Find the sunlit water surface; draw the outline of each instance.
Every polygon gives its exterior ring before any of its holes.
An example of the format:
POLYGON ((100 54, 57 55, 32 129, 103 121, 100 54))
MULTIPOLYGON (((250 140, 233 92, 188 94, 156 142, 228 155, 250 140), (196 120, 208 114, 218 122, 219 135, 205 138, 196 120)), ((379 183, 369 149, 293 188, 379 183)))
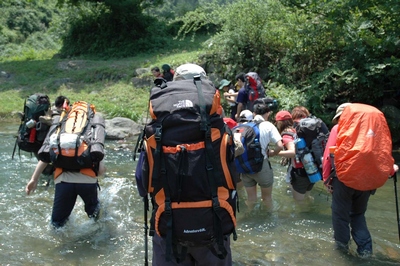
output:
MULTIPOLYGON (((41 185, 33 195, 26 196, 24 188, 34 169, 37 161, 28 153, 22 152, 11 161, 11 156, 15 140, 13 136, 19 125, 0 123, 0 265, 144 265, 144 234, 143 203, 136 190, 134 175, 135 163, 132 158, 131 146, 110 140, 106 144, 107 153, 105 158, 107 173, 100 181, 101 190, 99 194, 103 209, 101 218, 96 222, 89 220, 83 210, 83 202, 79 199, 67 225, 58 231, 51 230, 49 224, 54 192, 53 182, 47 187, 41 185)), ((274 212, 267 214, 262 211, 247 214, 241 202, 242 211, 238 215, 238 240, 232 243, 234 265, 389 265, 400 265, 400 250, 394 191, 394 183, 391 179, 371 197, 367 214, 367 221, 373 238, 374 256, 367 260, 357 258, 354 254, 355 244, 351 245, 352 250, 350 254, 344 254, 334 250, 331 223, 330 196, 323 187, 322 182, 317 183, 312 192, 314 199, 303 206, 294 203, 284 180, 285 168, 274 161, 275 180, 273 196, 275 205, 274 212)), ((149 257, 151 265, 151 244, 149 240, 149 257)), ((42 175, 41 184, 48 179, 42 175)))

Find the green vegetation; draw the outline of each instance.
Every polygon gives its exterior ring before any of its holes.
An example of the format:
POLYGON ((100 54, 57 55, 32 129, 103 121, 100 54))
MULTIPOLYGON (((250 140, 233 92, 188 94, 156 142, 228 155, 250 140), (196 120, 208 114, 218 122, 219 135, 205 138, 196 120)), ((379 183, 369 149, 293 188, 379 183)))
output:
MULTIPOLYGON (((24 100, 27 96, 36 92, 46 93, 53 100, 60 95, 66 95, 71 101, 84 100, 94 103, 97 109, 108 117, 123 116, 137 121, 145 115, 149 93, 153 81, 149 68, 156 65, 161 65, 167 62, 174 66, 187 62, 196 62, 201 52, 198 42, 196 51, 187 50, 178 54, 173 54, 166 56, 146 54, 124 59, 94 60, 75 59, 71 60, 57 59, 6 62, 0 63, 0 69, 2 73, 0 79, 0 118, 5 119, 10 118, 13 111, 22 111, 24 100), (138 88, 133 86, 132 81, 133 76, 143 79, 147 85, 138 88), (140 68, 148 68, 146 72, 139 75, 134 71, 140 68)), ((188 43, 187 47, 196 46, 194 42, 182 41, 181 45, 188 43)))
MULTIPOLYGON (((42 91, 54 96, 64 93, 72 97, 85 97, 98 103, 99 108, 109 115, 122 115, 136 119, 144 112, 146 100, 135 98, 146 93, 146 89, 134 89, 130 79, 136 76, 135 69, 168 63, 175 67, 184 62, 198 60, 216 83, 222 78, 233 79, 238 72, 257 71, 264 80, 268 94, 278 99, 281 108, 288 109, 300 104, 308 107, 310 111, 329 122, 338 104, 349 101, 367 103, 395 113, 400 106, 400 81, 397 76, 400 71, 400 2, 396 0, 340 0, 336 1, 300 0, 118 0, 2 0, 0 4, 0 69, 0 88, 2 108, 0 112, 3 116, 20 105, 7 102, 17 95, 19 102, 31 92, 42 91), (382 108, 389 105, 395 109, 382 108)), ((400 123, 394 123, 393 135, 400 130, 400 123)))

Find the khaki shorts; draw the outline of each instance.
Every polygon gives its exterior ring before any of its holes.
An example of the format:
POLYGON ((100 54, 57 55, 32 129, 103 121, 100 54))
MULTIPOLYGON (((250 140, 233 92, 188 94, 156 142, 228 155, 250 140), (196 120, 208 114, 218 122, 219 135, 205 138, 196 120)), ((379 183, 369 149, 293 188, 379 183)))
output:
POLYGON ((244 186, 247 187, 252 187, 258 185, 263 188, 267 188, 272 186, 274 181, 273 171, 270 163, 268 159, 264 159, 263 166, 260 172, 253 174, 242 174, 241 178, 244 186))

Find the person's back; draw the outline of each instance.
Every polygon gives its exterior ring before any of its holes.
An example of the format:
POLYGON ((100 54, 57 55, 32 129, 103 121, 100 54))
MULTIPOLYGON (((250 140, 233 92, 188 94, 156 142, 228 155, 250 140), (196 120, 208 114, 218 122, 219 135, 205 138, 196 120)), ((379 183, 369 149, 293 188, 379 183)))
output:
POLYGON ((89 217, 97 219, 100 211, 100 205, 97 192, 98 186, 97 176, 102 174, 105 170, 102 160, 104 156, 104 143, 105 135, 104 118, 96 113, 93 105, 83 102, 76 102, 69 108, 67 99, 65 97, 60 116, 54 117, 54 122, 47 135, 44 143, 38 153, 40 160, 31 178, 26 187, 27 195, 36 189, 38 179, 41 171, 51 162, 55 168, 54 176, 55 190, 53 209, 51 219, 51 224, 56 228, 64 226, 67 221, 74 207, 77 197, 80 196, 85 204, 85 211, 89 217))
POLYGON ((388 177, 398 170, 397 165, 393 165, 394 160, 391 154, 391 141, 389 129, 383 114, 374 107, 362 104, 354 104, 346 103, 338 106, 333 122, 339 121, 338 125, 334 126, 324 153, 324 183, 332 194, 332 220, 335 243, 337 248, 348 252, 351 235, 357 246, 357 254, 364 258, 372 255, 372 239, 366 223, 365 214, 370 196, 374 194, 376 189, 384 184, 388 177), (333 172, 329 175, 328 171, 331 149, 334 155, 334 164, 331 168, 333 172))
POLYGON ((153 265, 176 265, 178 261, 188 265, 231 265, 232 261, 230 249, 230 234, 234 233, 236 205, 236 197, 233 172, 233 150, 231 144, 233 139, 221 116, 217 113, 219 98, 214 86, 206 77, 205 71, 199 66, 192 64, 187 64, 177 67, 173 82, 160 81, 151 91, 150 100, 152 122, 146 125, 144 132, 144 146, 136 173, 138 188, 141 196, 146 197, 147 193, 151 196, 154 210, 150 224, 150 234, 153 238, 153 265))

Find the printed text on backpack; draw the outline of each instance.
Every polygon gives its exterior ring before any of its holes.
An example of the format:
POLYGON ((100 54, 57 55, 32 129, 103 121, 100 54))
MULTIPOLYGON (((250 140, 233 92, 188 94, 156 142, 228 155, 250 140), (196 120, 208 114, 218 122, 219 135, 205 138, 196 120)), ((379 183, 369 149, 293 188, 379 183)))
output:
POLYGON ((142 164, 136 169, 142 169, 141 180, 143 187, 152 198, 153 209, 150 234, 157 234, 166 239, 166 257, 168 261, 173 254, 177 261, 182 258, 187 247, 196 246, 211 246, 216 242, 219 248, 212 252, 220 258, 226 257, 226 251, 223 245, 224 238, 234 232, 236 224, 236 198, 235 183, 232 171, 234 151, 231 132, 217 113, 219 102, 219 94, 215 89, 212 83, 195 78, 196 86, 193 80, 185 80, 168 83, 152 89, 150 99, 150 112, 152 120, 145 128, 144 148, 145 152, 142 164), (177 247, 181 247, 182 253, 177 251, 177 247))

